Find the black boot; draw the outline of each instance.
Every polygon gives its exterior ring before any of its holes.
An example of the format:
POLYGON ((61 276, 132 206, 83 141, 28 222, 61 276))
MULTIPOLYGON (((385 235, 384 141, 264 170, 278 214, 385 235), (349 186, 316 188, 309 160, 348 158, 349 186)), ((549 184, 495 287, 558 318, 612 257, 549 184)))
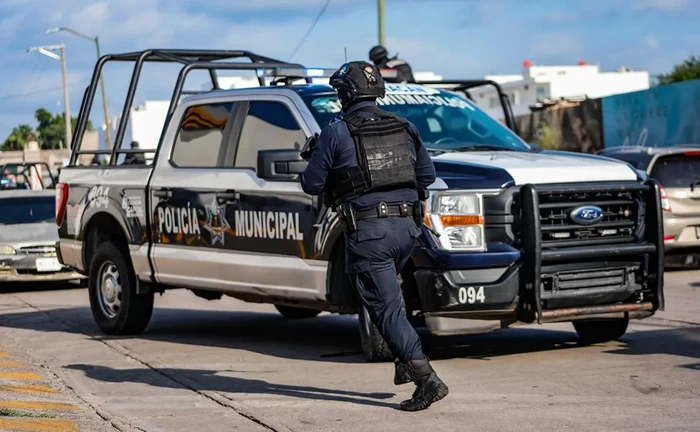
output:
POLYGON ((394 385, 400 385, 405 384, 413 381, 413 378, 411 377, 411 373, 407 365, 403 363, 398 359, 395 359, 394 364, 395 362, 395 366, 394 385))
POLYGON ((442 399, 450 393, 448 388, 437 375, 427 358, 420 360, 411 360, 405 365, 409 375, 417 386, 413 394, 411 399, 401 402, 400 408, 405 411, 417 411, 426 409, 433 403, 442 399))

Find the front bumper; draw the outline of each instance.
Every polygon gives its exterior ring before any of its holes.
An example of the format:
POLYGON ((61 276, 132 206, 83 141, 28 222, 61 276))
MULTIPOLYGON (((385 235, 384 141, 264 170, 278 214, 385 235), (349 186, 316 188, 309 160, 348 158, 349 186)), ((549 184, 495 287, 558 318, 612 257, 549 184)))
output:
POLYGON ((46 281, 66 281, 80 279, 84 277, 59 263, 55 254, 19 254, 15 255, 4 255, 0 256, 0 282, 46 281))
MULTIPOLYGON (((440 253, 433 247, 427 247, 417 254, 415 278, 422 308, 428 318, 438 316, 500 321, 504 324, 520 321, 524 323, 562 321, 619 314, 642 318, 664 308, 663 287, 663 265, 664 253, 660 193, 656 182, 635 185, 643 194, 645 202, 643 218, 644 235, 634 243, 598 244, 582 247, 542 247, 538 193, 544 193, 531 185, 525 185, 520 189, 521 211, 520 219, 521 231, 520 251, 503 244, 489 245, 489 252, 465 254, 440 253)), ((593 190, 597 187, 575 186, 575 190, 593 190)), ((620 190, 630 189, 631 185, 623 185, 620 190)))

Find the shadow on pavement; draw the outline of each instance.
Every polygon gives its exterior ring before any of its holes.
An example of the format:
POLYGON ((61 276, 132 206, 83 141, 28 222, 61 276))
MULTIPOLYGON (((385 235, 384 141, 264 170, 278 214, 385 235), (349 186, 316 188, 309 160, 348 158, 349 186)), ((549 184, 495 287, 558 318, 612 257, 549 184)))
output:
MULTIPOLYGON (((362 363, 366 362, 361 352, 357 318, 353 316, 322 315, 315 318, 294 320, 285 319, 276 313, 228 311, 215 311, 159 308, 154 310, 153 317, 149 326, 144 333, 136 336, 107 336, 99 331, 88 307, 73 307, 39 312, 3 313, 0 317, 0 326, 30 329, 44 332, 59 331, 75 333, 85 333, 99 340, 149 340, 181 344, 244 350, 282 358, 343 363, 362 363), (58 323, 47 320, 46 315, 53 317, 58 323)), ((426 352, 433 360, 459 357, 484 358, 513 354, 578 347, 576 334, 572 331, 517 328, 493 333, 464 336, 437 337, 431 336, 423 329, 418 329, 426 352)))
MULTIPOLYGON (((621 346, 611 349, 605 352, 612 354, 631 355, 637 356, 642 355, 654 355, 663 354, 689 358, 696 360, 700 360, 700 326, 689 326, 687 327, 676 327, 665 330, 655 330, 643 332, 634 332, 626 334, 621 340, 621 346)), ((695 364, 688 364, 681 366, 693 370, 700 371, 700 363, 695 364)))
POLYGON ((0 282, 0 294, 24 293, 29 292, 35 292, 76 289, 81 287, 78 281, 44 281, 38 282, 0 282))
MULTIPOLYGON (((137 336, 123 337, 106 336, 95 326, 89 307, 72 307, 41 312, 17 312, 0 314, 0 325, 4 327, 30 329, 45 332, 58 331, 87 334, 99 340, 150 340, 177 344, 241 350, 282 358, 343 363, 365 363, 360 347, 357 319, 353 316, 323 315, 311 319, 288 320, 276 313, 177 309, 159 308, 154 311, 151 323, 144 333, 137 336), (45 319, 47 314, 59 322, 45 319)), ((475 335, 444 337, 431 337, 422 330, 418 330, 430 359, 468 358, 485 360, 501 356, 552 350, 581 348, 573 328, 569 331, 556 330, 534 326, 475 335)), ((646 331, 630 331, 618 341, 603 345, 606 353, 632 355, 665 354, 687 357, 700 360, 700 326, 658 328, 659 324, 654 323, 654 328, 646 331)))
POLYGON ((394 397, 394 393, 365 393, 305 386, 286 385, 270 383, 262 380, 241 378, 228 376, 217 371, 207 370, 197 370, 173 368, 158 368, 157 373, 153 373, 148 369, 115 369, 108 367, 83 364, 72 364, 63 367, 67 369, 83 371, 88 378, 101 382, 122 383, 141 383, 156 387, 173 388, 179 388, 188 387, 197 391, 210 391, 228 393, 268 394, 306 399, 345 402, 371 406, 386 407, 394 407, 394 404, 378 401, 394 397), (178 377, 176 381, 170 377, 178 377))

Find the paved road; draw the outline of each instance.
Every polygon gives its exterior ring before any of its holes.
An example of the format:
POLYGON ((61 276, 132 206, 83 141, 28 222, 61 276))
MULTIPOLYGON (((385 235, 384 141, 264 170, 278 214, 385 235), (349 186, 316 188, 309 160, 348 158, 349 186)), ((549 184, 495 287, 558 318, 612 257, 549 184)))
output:
POLYGON ((397 410, 397 403, 410 395, 412 388, 393 386, 391 364, 365 364, 358 351, 359 343, 355 318, 326 315, 303 321, 286 321, 271 306, 246 304, 230 299, 209 302, 183 290, 156 297, 157 308, 148 331, 139 337, 117 338, 100 335, 92 321, 85 290, 28 291, 0 294, 0 429, 71 431, 234 431, 507 431, 700 431, 700 271, 667 272, 667 311, 632 325, 622 341, 596 346, 579 346, 569 323, 517 329, 466 338, 434 340, 430 349, 435 366, 450 388, 450 396, 427 411, 409 414, 397 410), (21 412, 46 413, 44 418, 16 418, 21 412))

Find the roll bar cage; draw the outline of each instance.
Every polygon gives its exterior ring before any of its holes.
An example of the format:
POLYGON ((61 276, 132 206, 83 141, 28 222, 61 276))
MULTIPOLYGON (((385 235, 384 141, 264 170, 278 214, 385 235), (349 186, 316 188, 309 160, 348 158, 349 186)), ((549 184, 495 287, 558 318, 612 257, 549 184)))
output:
MULTIPOLYGON (((302 79, 311 84, 313 78, 330 76, 335 70, 319 68, 309 68, 297 63, 290 63, 243 50, 150 49, 142 51, 105 55, 99 58, 95 66, 91 80, 84 93, 75 130, 71 144, 72 154, 68 165, 74 166, 79 155, 111 155, 109 165, 115 165, 119 154, 143 154, 152 152, 152 149, 125 149, 121 148, 134 98, 144 63, 148 62, 163 63, 176 63, 182 65, 175 84, 163 127, 165 131, 182 95, 196 94, 220 89, 216 70, 255 70, 260 85, 265 86, 265 77, 275 78, 270 85, 288 85, 293 81, 302 79), (104 65, 109 62, 130 62, 134 64, 129 86, 124 103, 118 128, 112 150, 83 150, 78 147, 84 135, 98 84, 104 65), (194 70, 208 70, 213 89, 201 91, 184 91, 183 87, 188 74, 194 70), (250 62, 232 61, 237 59, 248 59, 250 62)), ((517 128, 508 98, 496 82, 487 80, 447 80, 445 81, 420 81, 415 84, 426 85, 453 86, 449 90, 463 92, 471 99, 467 89, 490 84, 496 88, 504 111, 506 125, 517 134, 517 128)))
POLYGON ((416 84, 430 86, 437 86, 446 87, 451 91, 460 91, 465 93, 470 100, 473 100, 468 90, 487 85, 493 86, 497 91, 504 115, 504 121, 507 127, 519 136, 519 132, 508 96, 503 92, 502 88, 497 82, 490 80, 441 80, 439 81, 416 81, 416 84))
MULTIPOLYGON (((208 70, 212 84, 212 90, 220 89, 216 70, 256 70, 260 86, 265 85, 265 76, 279 77, 271 70, 287 68, 305 69, 303 65, 282 61, 242 50, 197 50, 175 49, 149 49, 143 51, 105 55, 99 58, 95 66, 91 81, 84 93, 74 135, 71 144, 72 152, 69 165, 74 165, 78 156, 87 154, 92 155, 111 154, 110 165, 115 165, 118 154, 142 154, 154 151, 150 149, 121 149, 121 143, 124 137, 127 123, 144 63, 149 62, 182 64, 172 95, 164 126, 166 128, 178 104, 179 98, 184 94, 197 94, 203 91, 184 91, 183 87, 187 76, 192 70, 208 70), (112 150, 82 150, 76 146, 82 142, 102 70, 107 62, 133 62, 134 66, 112 150), (250 62, 232 61, 236 59, 248 59, 250 62)), ((297 76, 299 77, 284 76, 285 83, 294 79, 305 79, 309 84, 314 76, 297 76)))
POLYGON ((25 184, 31 184, 31 173, 33 172, 41 182, 43 189, 55 189, 57 182, 56 178, 53 174, 48 164, 44 162, 36 162, 32 163, 28 162, 23 162, 21 163, 8 163, 0 165, 0 179, 5 178, 8 174, 17 177, 23 177, 25 184), (42 166, 46 171, 49 181, 47 186, 45 179, 45 176, 40 174, 36 166, 42 166))

